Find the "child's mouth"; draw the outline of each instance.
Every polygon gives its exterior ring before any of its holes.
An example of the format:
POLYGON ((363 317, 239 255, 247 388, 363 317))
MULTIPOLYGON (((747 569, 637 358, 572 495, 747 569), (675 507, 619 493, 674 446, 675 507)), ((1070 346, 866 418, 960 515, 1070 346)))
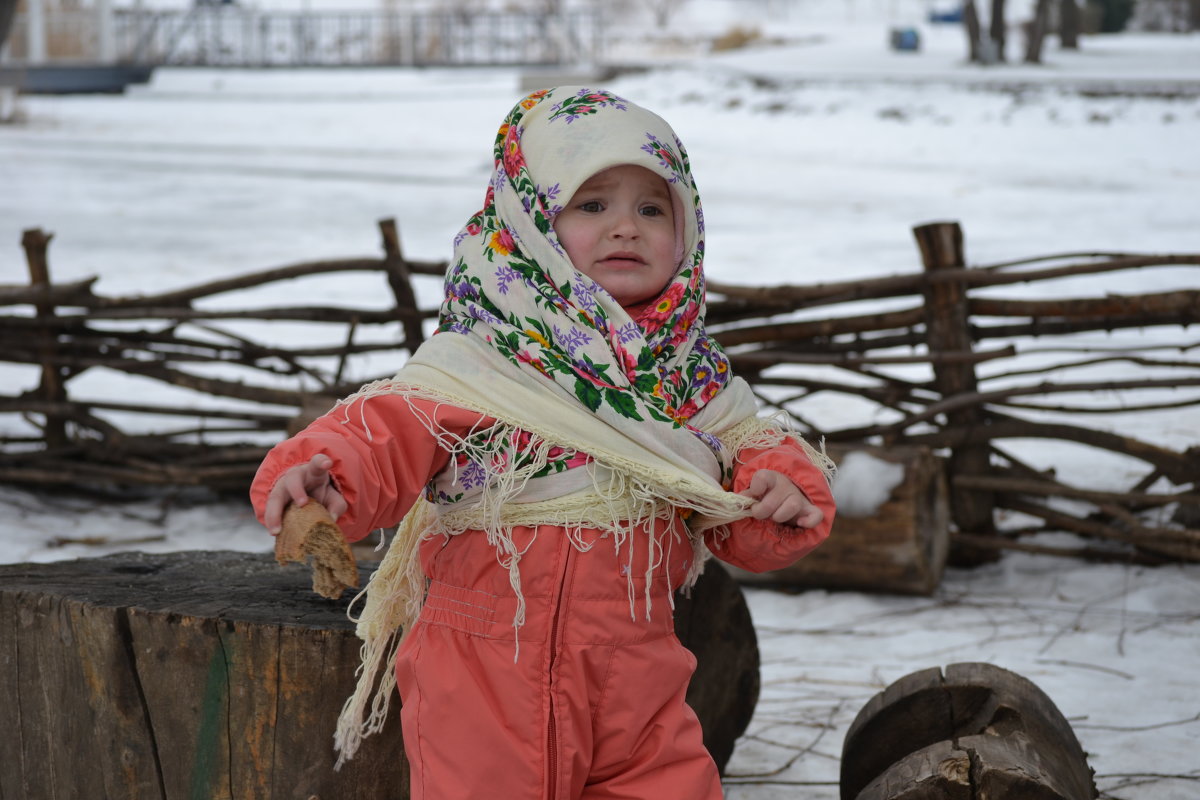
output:
POLYGON ((602 261, 606 266, 620 268, 626 268, 642 266, 645 262, 641 257, 634 253, 626 252, 617 252, 606 256, 602 261))

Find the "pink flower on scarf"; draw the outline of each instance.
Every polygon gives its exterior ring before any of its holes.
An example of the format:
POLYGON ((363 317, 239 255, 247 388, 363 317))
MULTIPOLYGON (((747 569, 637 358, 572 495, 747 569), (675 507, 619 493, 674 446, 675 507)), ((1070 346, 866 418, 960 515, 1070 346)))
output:
POLYGON ((509 255, 514 250, 515 244, 511 232, 506 228, 493 233, 487 246, 500 255, 505 256, 509 255))
POLYGON ((517 175, 526 164, 520 144, 521 128, 515 125, 509 126, 505 133, 502 152, 505 172, 510 177, 517 175))
POLYGON ((522 350, 515 355, 519 361, 529 364, 541 373, 545 377, 552 378, 547 368, 541 359, 535 357, 526 351, 522 350))
POLYGON ((698 405, 694 399, 689 399, 686 403, 678 408, 675 413, 675 419, 682 424, 688 420, 697 413, 699 409, 698 405))
POLYGON ((567 469, 570 469, 590 463, 593 459, 588 455, 575 450, 573 455, 565 460, 564 463, 567 469))
POLYGON ((684 311, 681 316, 668 343, 671 346, 677 346, 688 338, 690 332, 692 327, 699 315, 700 305, 696 302, 692 302, 684 311))
POLYGON ((622 370, 631 381, 636 377, 638 360, 629 350, 617 341, 617 337, 613 336, 610 340, 611 349, 618 360, 622 370))
POLYGON ((645 327, 656 329, 666 323, 678 305, 684 294, 685 288, 682 284, 672 283, 659 297, 655 303, 647 308, 640 316, 639 320, 645 327))

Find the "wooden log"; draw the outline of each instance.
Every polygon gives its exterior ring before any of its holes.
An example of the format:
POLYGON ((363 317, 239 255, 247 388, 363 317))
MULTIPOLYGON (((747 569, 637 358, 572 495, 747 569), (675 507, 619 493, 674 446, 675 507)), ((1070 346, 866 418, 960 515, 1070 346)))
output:
POLYGON ((1091 800, 1097 796, 1092 772, 1074 732, 1053 702, 1033 683, 1015 673, 987 663, 962 663, 910 673, 879 692, 864 706, 848 730, 843 746, 840 787, 842 800, 928 800, 960 797, 975 800, 1091 800))
POLYGON ((952 741, 941 741, 913 753, 896 762, 863 789, 854 800, 1088 800, 1096 795, 1075 796, 1063 793, 1058 787, 1055 776, 1056 765, 1048 762, 1042 748, 1020 732, 1002 738, 994 736, 971 736, 952 741))
POLYGON ((413 353, 424 340, 422 325, 423 317, 412 286, 411 273, 401 250, 395 219, 383 219, 378 223, 382 238, 385 255, 383 266, 396 304, 395 313, 404 330, 404 346, 413 353))
POLYGON ((903 477, 888 499, 869 516, 858 516, 839 509, 829 540, 789 568, 757 574, 729 568, 741 583, 801 587, 844 588, 923 595, 930 595, 940 583, 949 550, 949 507, 944 461, 926 447, 900 446, 882 448, 830 444, 826 452, 840 465, 850 453, 865 454, 903 469, 903 477))
POLYGON ((1194 316, 1200 309, 1200 291, 1177 290, 1170 292, 1140 295, 1109 294, 1101 298, 1060 298, 1025 300, 994 298, 972 298, 967 306, 973 316, 1001 317, 1032 317, 1043 323, 1054 318, 1082 318, 1092 320, 1096 328, 1104 327, 1108 319, 1140 318, 1143 325, 1154 324, 1160 317, 1191 312, 1194 316))
MULTIPOLYGON (((353 691, 360 644, 345 613, 350 596, 334 602, 313 594, 307 567, 278 567, 269 555, 198 552, 161 555, 126 553, 103 558, 48 564, 0 565, 0 725, 9 734, 0 738, 0 798, 83 800, 106 797, 153 800, 172 798, 408 798, 408 773, 399 726, 398 700, 383 732, 365 739, 358 755, 338 772, 333 771, 332 731, 343 701, 353 691)), ((678 601, 677 618, 683 642, 696 654, 699 665, 689 696, 716 759, 722 768, 757 699, 757 647, 741 592, 721 569, 708 569, 690 598, 678 601)))
MULTIPOLYGON (((35 303, 36 315, 40 324, 38 349, 42 372, 38 391, 42 399, 49 403, 61 403, 66 401, 67 395, 61 368, 56 362, 57 342, 52 322, 55 316, 55 305, 47 299, 35 303)), ((48 267, 47 250, 53 235, 36 228, 24 230, 22 237, 22 245, 25 251, 30 278, 30 288, 47 290, 51 287, 48 267)), ((47 447, 62 447, 69 441, 66 429, 66 419, 56 414, 46 414, 43 431, 47 447)))
POLYGON ((972 791, 970 775, 971 762, 968 754, 955 747, 952 741, 940 741, 920 749, 891 765, 886 771, 871 782, 856 796, 855 800, 976 800, 972 791))
POLYGON ((965 737, 954 741, 941 741, 912 753, 894 764, 862 790, 854 800, 1091 800, 1096 794, 1070 795, 1060 789, 1056 777, 1057 765, 1048 761, 1043 749, 1020 731, 1002 738, 990 735, 965 737))
MULTIPOLYGON (((933 281, 925 291, 925 312, 929 349, 939 351, 967 351, 973 349, 966 283, 958 281, 933 281)), ((963 234, 959 223, 934 223, 914 228, 926 272, 932 276, 944 271, 962 269, 965 265, 963 234)), ((950 494, 952 519, 960 531, 986 534, 994 532, 994 494, 983 490, 953 489, 950 494)), ((977 392, 977 378, 970 362, 934 364, 934 386, 944 399, 977 392)), ((987 474, 990 464, 990 452, 987 446, 966 444, 953 450, 949 467, 954 474, 987 474)), ((950 425, 972 428, 984 427, 986 420, 979 406, 970 406, 946 413, 950 425)), ((965 554, 964 561, 990 561, 993 553, 982 551, 974 554, 965 554)))

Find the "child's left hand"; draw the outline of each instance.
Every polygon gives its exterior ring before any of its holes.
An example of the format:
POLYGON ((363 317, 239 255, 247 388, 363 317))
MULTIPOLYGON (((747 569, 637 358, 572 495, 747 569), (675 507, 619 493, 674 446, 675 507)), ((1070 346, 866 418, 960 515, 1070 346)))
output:
POLYGON ((801 490, 784 474, 770 469, 760 469, 753 474, 750 484, 742 494, 757 501, 749 509, 751 515, 757 519, 769 519, 780 524, 804 528, 811 528, 820 524, 824 517, 823 512, 809 500, 801 490))

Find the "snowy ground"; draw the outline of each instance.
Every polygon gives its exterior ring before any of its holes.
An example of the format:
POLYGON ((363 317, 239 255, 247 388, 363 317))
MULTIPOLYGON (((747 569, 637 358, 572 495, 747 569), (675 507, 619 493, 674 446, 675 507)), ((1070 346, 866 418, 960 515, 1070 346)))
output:
MULTIPOLYGON (((1047 43, 1046 67, 964 67, 961 31, 923 25, 925 3, 762 2, 739 5, 693 0, 672 23, 672 31, 724 31, 737 22, 791 44, 697 57, 695 45, 659 37, 653 71, 616 78, 609 86, 669 118, 691 151, 709 222, 708 268, 714 279, 746 283, 800 283, 914 271, 917 264, 910 226, 935 219, 961 220, 972 263, 1075 250, 1200 252, 1200 36, 1087 37, 1077 54, 1047 43), (887 30, 892 24, 918 24, 925 46, 915 55, 887 51, 887 30)), ((165 71, 124 97, 24 98, 21 123, 0 128, 0 284, 25 281, 20 232, 35 225, 54 232, 50 268, 57 282, 98 275, 97 291, 107 294, 147 292, 312 258, 376 253, 375 219, 397 217, 408 256, 444 259, 453 233, 481 201, 494 129, 517 95, 518 74, 506 71, 194 71, 165 71)), ((736 800, 835 799, 841 741, 851 720, 871 694, 911 671, 960 661, 985 660, 1016 670, 1043 688, 1075 726, 1106 797, 1135 800, 1180 800, 1200 796, 1200 681, 1200 566, 1124 567, 1012 554, 988 568, 950 571, 936 597, 917 599, 855 593, 748 591, 764 657, 764 694, 750 732, 730 763, 729 796, 736 800)), ((241 502, 103 505, 0 488, 0 562, 80 558, 131 548, 155 551, 206 548, 267 550, 268 541, 241 502)), ((1200 417, 1186 409, 1152 418, 1139 436, 1200 445, 1200 417)), ((1196 268, 1139 273, 1137 290, 1198 287, 1196 268)), ((97 374, 71 387, 99 398, 149 390, 97 374)), ((334 301, 363 302, 375 289, 347 281, 322 286, 334 301)), ((1094 486, 1117 481, 1107 464, 1075 459, 1094 486)), ((33 386, 36 373, 0 364, 0 378, 10 386, 33 386)))

